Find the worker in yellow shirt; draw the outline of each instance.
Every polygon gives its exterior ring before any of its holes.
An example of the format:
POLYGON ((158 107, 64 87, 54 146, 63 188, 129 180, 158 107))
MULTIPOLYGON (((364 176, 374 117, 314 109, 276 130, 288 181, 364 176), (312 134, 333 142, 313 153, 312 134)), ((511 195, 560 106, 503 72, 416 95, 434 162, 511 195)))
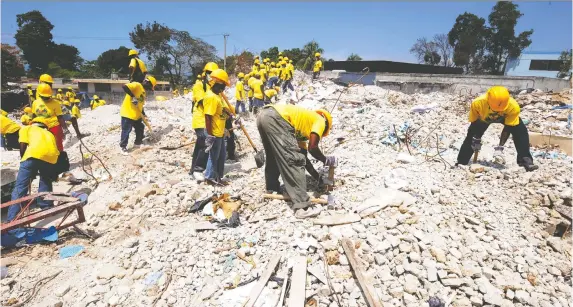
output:
POLYGON ((27 93, 29 101, 29 105, 31 106, 31 105, 35 99, 32 88, 32 85, 28 84, 27 87, 27 93))
POLYGON ((250 73, 245 76, 246 83, 244 85, 247 92, 247 96, 249 103, 249 112, 252 112, 253 108, 253 94, 252 81, 254 80, 254 76, 253 73, 250 73))
POLYGON ((64 97, 62 89, 61 88, 57 90, 56 99, 57 99, 63 102, 64 100, 65 102, 65 97, 64 97))
POLYGON ((282 87, 283 92, 287 93, 287 89, 294 91, 294 88, 292 84, 292 78, 293 78, 291 70, 287 67, 288 63, 287 65, 288 58, 284 57, 282 64, 281 62, 282 69, 281 80, 283 80, 282 87))
MULTIPOLYGON (((42 74, 39 79, 38 86, 38 87, 42 84, 48 84, 51 90, 53 83, 53 79, 50 75, 46 74, 42 74)), ((35 100, 40 99, 40 94, 37 87, 36 91, 35 100)))
POLYGON ((276 64, 275 62, 271 62, 270 65, 270 69, 268 72, 268 76, 267 87, 270 88, 274 87, 278 82, 278 69, 276 68, 276 64))
POLYGON ((173 97, 178 97, 179 96, 179 92, 178 89, 174 89, 172 93, 173 97))
POLYGON ((132 49, 128 53, 128 55, 130 59, 129 67, 130 77, 130 82, 137 82, 142 83, 145 79, 146 74, 147 76, 147 71, 145 63, 138 57, 138 53, 137 51, 132 49))
POLYGON ((19 149, 18 138, 18 133, 21 127, 14 121, 7 117, 7 114, 4 110, 0 116, 1 135, 2 141, 1 143, 3 148, 7 150, 15 149, 19 149))
POLYGON ((81 100, 77 99, 72 103, 73 107, 72 105, 71 113, 72 117, 76 119, 76 120, 81 118, 81 114, 80 110, 78 106, 81 100))
POLYGON ((267 72, 263 65, 261 65, 259 69, 260 79, 263 84, 266 84, 267 76, 267 72))
POLYGON ((235 89, 235 93, 236 103, 235 108, 238 115, 242 112, 246 112, 245 107, 246 98, 246 93, 244 87, 244 83, 243 85, 245 75, 243 73, 239 73, 238 76, 238 81, 236 82, 235 89), (242 107, 242 111, 240 111, 241 109, 242 107))
POLYGON ((92 111, 98 107, 102 106, 106 104, 105 100, 100 99, 100 97, 99 96, 94 94, 92 97, 92 99, 90 102, 90 107, 92 111))
POLYGON ((33 116, 32 108, 30 107, 25 107, 24 109, 24 113, 21 118, 21 121, 23 125, 28 125, 31 123, 33 116))
POLYGON ((203 74, 203 80, 197 80, 197 81, 193 88, 193 97, 194 101, 192 117, 192 127, 197 135, 192 157, 192 164, 189 173, 196 181, 203 181, 204 179, 203 173, 207 166, 208 156, 206 152, 205 153, 206 146, 205 142, 207 135, 205 128, 206 123, 205 119, 204 106, 203 100, 205 96, 206 92, 210 91, 210 83, 207 82, 212 78, 210 76, 212 72, 219 69, 218 65, 214 62, 210 62, 205 65, 203 74))
POLYGON ((265 96, 264 104, 267 105, 271 103, 276 103, 277 96, 280 90, 280 87, 276 86, 273 88, 272 88, 265 90, 265 96))
POLYGON ((282 194, 278 176, 282 177, 286 192, 293 202, 293 209, 300 209, 295 212, 295 218, 305 218, 318 215, 321 210, 310 207, 309 198, 307 193, 305 168, 317 181, 321 181, 318 174, 306 156, 306 144, 308 140, 308 151, 316 159, 322 162, 328 167, 338 165, 335 156, 324 156, 318 146, 321 139, 329 134, 332 127, 332 118, 329 112, 323 109, 314 111, 298 106, 287 104, 275 104, 264 107, 257 119, 257 125, 264 148, 266 157, 265 174, 266 190, 271 193, 275 192, 282 194))
POLYGON ((135 132, 136 137, 135 138, 134 147, 138 147, 142 145, 144 134, 144 129, 143 116, 145 116, 144 107, 146 94, 146 90, 153 91, 156 85, 156 79, 150 75, 146 75, 146 76, 142 83, 136 82, 131 82, 122 86, 123 89, 126 94, 120 109, 121 123, 121 136, 120 143, 121 153, 124 155, 128 155, 127 147, 129 139, 129 135, 133 129, 135 132))
POLYGON ((66 106, 70 106, 72 101, 76 98, 76 95, 74 90, 72 87, 68 87, 67 90, 68 90, 65 95, 66 97, 66 99, 64 100, 62 100, 66 106))
POLYGON ((254 65, 252 67, 252 71, 250 72, 258 72, 259 70, 260 62, 258 58, 257 57, 254 61, 254 65))
POLYGON ((206 148, 205 151, 208 152, 209 156, 205 173, 205 178, 209 183, 218 185, 226 183, 222 181, 224 167, 224 163, 226 159, 226 148, 224 136, 225 134, 225 124, 227 119, 232 116, 233 111, 229 109, 230 107, 223 100, 220 95, 224 91, 225 87, 230 85, 227 73, 221 69, 217 69, 211 73, 209 84, 211 87, 205 94, 203 101, 205 118, 205 127, 207 134, 205 141, 206 148))
POLYGON ((529 137, 527 128, 520 117, 520 108, 517 102, 511 97, 507 88, 500 86, 494 86, 485 93, 477 98, 471 103, 469 117, 470 124, 467 135, 460 149, 457 159, 457 164, 468 164, 473 153, 481 150, 481 138, 491 123, 500 123, 504 125, 502 133, 500 137, 499 145, 495 147, 494 158, 497 162, 504 163, 503 154, 504 146, 508 139, 511 133, 517 153, 517 164, 523 167, 528 171, 538 170, 538 166, 533 164, 533 160, 529 148, 529 137))
MULTIPOLYGON (((63 143, 64 137, 64 130, 68 133, 69 131, 65 122, 65 121, 70 119, 63 117, 62 106, 60 101, 52 97, 52 88, 47 84, 40 84, 37 89, 41 99, 37 99, 33 102, 32 109, 35 118, 43 118, 45 124, 50 132, 54 135, 56 142, 59 151, 64 151, 63 143)), ((81 136, 78 126, 74 124, 74 129, 76 129, 76 133, 79 139, 81 136)))
POLYGON ((265 95, 264 92, 264 87, 263 83, 260 79, 260 73, 255 73, 255 76, 250 85, 253 90, 253 112, 254 114, 258 114, 258 110, 264 106, 265 95))
POLYGON ((183 92, 184 95, 186 95, 190 92, 189 91, 187 87, 184 87, 183 92))
MULTIPOLYGON (((58 163, 61 154, 57 147, 55 137, 49 130, 44 118, 34 118, 31 125, 23 127, 20 130, 18 139, 20 151, 21 160, 11 199, 13 201, 28 195, 29 184, 39 173, 39 185, 38 192, 52 192, 53 188, 52 184, 61 172, 61 163, 58 163)), ((9 222, 15 219, 22 208, 21 203, 17 203, 9 207, 7 217, 7 221, 9 222)), ((40 200, 38 204, 41 209, 46 209, 54 206, 51 201, 40 200)))
POLYGON ((319 77, 320 73, 321 69, 322 71, 323 64, 320 58, 321 56, 321 54, 317 52, 316 54, 315 52, 315 60, 313 66, 313 76, 312 80, 314 80, 319 77))

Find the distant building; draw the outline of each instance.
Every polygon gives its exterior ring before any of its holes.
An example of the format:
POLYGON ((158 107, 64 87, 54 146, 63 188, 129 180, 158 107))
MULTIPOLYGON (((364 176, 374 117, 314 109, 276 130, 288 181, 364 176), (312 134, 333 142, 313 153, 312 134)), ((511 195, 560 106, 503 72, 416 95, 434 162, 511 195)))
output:
POLYGON ((505 76, 532 76, 543 77, 556 78, 561 66, 562 61, 558 60, 561 53, 559 52, 523 52, 519 58, 513 58, 508 60, 505 70, 505 76))
MULTIPOLYGON (((116 92, 123 93, 122 85, 126 84, 130 82, 127 80, 101 79, 75 79, 74 82, 78 84, 78 90, 82 92, 93 93, 114 93, 116 92)), ((157 81, 155 91, 170 91, 170 86, 169 82, 163 81, 157 81)))

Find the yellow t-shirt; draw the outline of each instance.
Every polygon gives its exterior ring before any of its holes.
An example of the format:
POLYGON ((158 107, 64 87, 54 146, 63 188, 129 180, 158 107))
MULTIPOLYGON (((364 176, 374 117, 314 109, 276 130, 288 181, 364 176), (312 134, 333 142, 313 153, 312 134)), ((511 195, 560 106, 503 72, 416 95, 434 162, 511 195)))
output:
POLYGON ((289 74, 290 76, 290 72, 288 68, 289 67, 281 67, 281 72, 280 79, 284 80, 288 80, 290 79, 289 74))
POLYGON ((259 66, 257 65, 253 65, 252 68, 253 73, 254 72, 258 72, 259 70, 259 66))
POLYGON ((23 116, 22 114, 21 121, 23 125, 29 125, 32 119, 30 115, 26 114, 24 114, 23 116))
POLYGON ((266 70, 264 69, 260 69, 259 71, 261 78, 260 80, 264 83, 266 80, 266 70))
POLYGON ((70 91, 66 92, 66 97, 68 101, 72 101, 75 97, 75 93, 73 91, 70 91))
POLYGON ((278 72, 277 68, 270 68, 268 76, 269 78, 273 77, 277 77, 278 76, 278 72))
POLYGON ((245 92, 244 88, 243 81, 238 81, 236 82, 235 91, 235 98, 239 101, 243 101, 245 98, 245 92))
POLYGON ((255 78, 254 77, 250 77, 248 81, 247 80, 247 84, 249 87, 248 96, 249 98, 253 97, 253 90, 252 83, 254 79, 255 81, 255 78))
POLYGON ((322 61, 320 60, 316 60, 318 61, 315 61, 314 65, 313 72, 317 72, 321 70, 322 66, 322 61))
MULTIPOLYGON (((193 94, 193 98, 195 102, 197 102, 203 99, 205 94, 205 92, 203 86, 203 81, 201 80, 197 80, 194 85, 192 89, 193 94)), ((207 83, 206 88, 209 89, 210 89, 210 87, 207 83)))
POLYGON ((9 118, 3 115, 1 115, 1 134, 3 135, 10 134, 16 132, 20 129, 20 125, 13 121, 9 118))
POLYGON ((514 99, 510 97, 509 100, 508 107, 504 111, 500 112, 493 111, 490 107, 487 100, 487 94, 483 94, 477 98, 473 101, 470 108, 469 119, 470 122, 473 122, 479 119, 480 120, 489 124, 494 123, 502 123, 509 126, 515 126, 519 124, 520 108, 518 104, 514 99))
POLYGON ((27 90, 28 96, 33 98, 34 97, 33 92, 33 90, 31 89, 29 89, 27 90))
POLYGON ((72 117, 79 119, 81 118, 81 115, 80 110, 77 105, 78 104, 74 104, 74 106, 72 108, 71 113, 72 117))
POLYGON ((46 124, 48 128, 52 128, 58 126, 59 122, 57 117, 63 114, 61 106, 60 101, 56 99, 50 98, 47 102, 41 99, 37 99, 33 102, 32 106, 32 110, 34 113, 35 117, 41 117, 46 119, 46 124))
POLYGON ((279 114, 295 129, 295 136, 299 142, 304 142, 309 140, 311 133, 315 133, 320 137, 322 137, 326 127, 324 118, 315 112, 302 107, 288 104, 275 104, 271 106, 276 109, 279 114))
POLYGON ((64 98, 63 94, 58 93, 57 95, 56 93, 56 99, 60 100, 61 101, 65 100, 64 99, 64 98))
POLYGON ((145 64, 142 60, 136 58, 132 58, 130 61, 129 67, 132 68, 132 67, 135 68, 136 66, 136 61, 139 65, 139 67, 142 73, 146 73, 147 71, 145 64))
POLYGON ((204 110, 204 115, 212 115, 212 130, 213 136, 218 137, 224 137, 225 123, 228 117, 226 113, 222 110, 227 107, 225 103, 220 96, 215 94, 210 90, 208 90, 203 100, 204 110))
POLYGON ((126 94, 120 109, 120 116, 134 120, 138 120, 142 118, 142 112, 145 100, 145 91, 142 85, 138 82, 131 82, 126 85, 137 99, 138 103, 136 104, 132 103, 132 99, 130 95, 126 94))
POLYGON ((277 95, 277 91, 274 89, 267 89, 269 90, 265 90, 265 94, 269 99, 277 95))
POLYGON ((32 125, 23 127, 20 129, 19 136, 19 142, 28 144, 27 148, 21 160, 21 161, 25 161, 30 158, 33 158, 41 160, 51 164, 55 164, 60 153, 57 147, 54 135, 46 129, 32 125))
POLYGON ((254 98, 261 99, 261 100, 264 98, 263 93, 261 90, 261 86, 263 85, 263 82, 259 79, 254 78, 251 84, 252 84, 253 94, 254 98))

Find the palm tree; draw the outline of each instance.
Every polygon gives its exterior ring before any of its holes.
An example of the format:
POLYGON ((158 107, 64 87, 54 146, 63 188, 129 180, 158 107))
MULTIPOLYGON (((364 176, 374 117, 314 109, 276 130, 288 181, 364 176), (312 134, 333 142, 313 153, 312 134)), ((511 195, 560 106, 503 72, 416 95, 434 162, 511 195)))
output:
POLYGON ((316 52, 323 53, 324 51, 323 49, 319 47, 318 43, 314 40, 312 40, 312 41, 304 45, 302 49, 302 58, 297 64, 297 66, 302 67, 303 70, 307 70, 306 69, 311 67, 311 66, 314 61, 316 52))

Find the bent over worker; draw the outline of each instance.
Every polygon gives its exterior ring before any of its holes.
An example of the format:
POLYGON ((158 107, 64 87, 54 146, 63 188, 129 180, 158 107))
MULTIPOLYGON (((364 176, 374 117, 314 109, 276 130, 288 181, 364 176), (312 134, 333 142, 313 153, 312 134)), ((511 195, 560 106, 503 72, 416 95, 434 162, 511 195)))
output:
POLYGON ((134 128, 136 136, 135 138, 134 147, 139 147, 142 143, 144 135, 144 130, 143 117, 145 114, 143 109, 145 101, 146 90, 153 90, 156 84, 156 79, 152 76, 147 75, 143 83, 133 82, 123 85, 123 89, 126 94, 120 109, 121 123, 121 134, 120 145, 122 155, 128 155, 127 144, 128 146, 129 135, 134 128))
POLYGON ((538 168, 533 162, 529 147, 529 138, 528 131, 520 116, 520 108, 516 101, 510 96, 507 88, 500 86, 494 86, 473 101, 470 108, 469 118, 470 124, 467 135, 460 149, 457 160, 457 164, 468 164, 474 151, 478 151, 481 147, 481 138, 491 123, 502 123, 504 127, 500 140, 499 146, 495 147, 495 152, 494 157, 502 157, 504 146, 511 133, 517 153, 517 164, 524 167, 528 171, 532 171, 538 168))
MULTIPOLYGON (((307 161, 306 156, 300 148, 300 144, 309 141, 308 150, 313 157, 322 162, 327 166, 336 166, 336 160, 335 156, 324 156, 318 146, 321 139, 329 134, 332 124, 332 118, 329 112, 325 110, 318 110, 314 111, 293 105, 275 104, 264 107, 257 118, 257 125, 265 151, 266 157, 265 175, 266 189, 270 192, 280 192, 279 176, 282 177, 287 194, 292 200, 294 209, 303 209, 310 206, 309 199, 306 189, 306 179, 305 170, 307 161)), ((311 217, 312 209, 307 210, 299 210, 294 214, 298 218, 311 217)))

